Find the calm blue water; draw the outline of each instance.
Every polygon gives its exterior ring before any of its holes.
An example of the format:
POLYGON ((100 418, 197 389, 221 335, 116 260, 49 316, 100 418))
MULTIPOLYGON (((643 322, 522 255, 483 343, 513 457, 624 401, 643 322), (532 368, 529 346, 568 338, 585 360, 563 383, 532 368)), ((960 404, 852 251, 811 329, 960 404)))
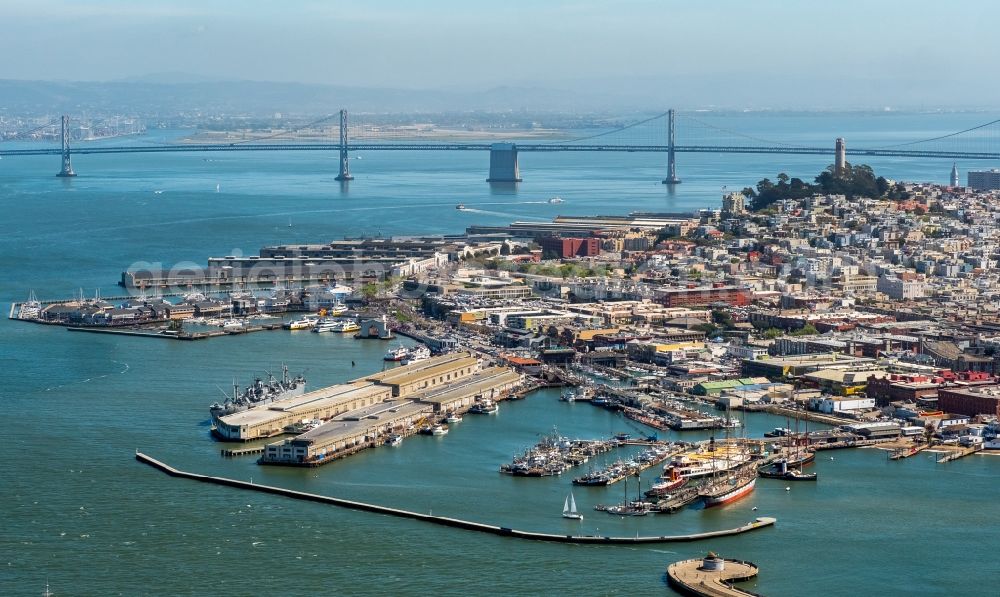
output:
MULTIPOLYGON (((1000 567, 990 555, 1000 546, 992 522, 1000 517, 996 493, 1000 459, 981 455, 938 467, 929 455, 891 464, 880 450, 843 451, 818 458, 819 483, 795 485, 788 493, 780 481, 761 480, 750 498, 720 509, 625 521, 587 510, 583 524, 566 522, 558 515, 571 478, 517 479, 497 474, 497 466, 556 426, 565 436, 600 437, 631 429, 622 419, 588 405, 559 403, 555 391, 504 404, 498 417, 469 417, 445 438, 417 437, 314 470, 260 468, 249 459, 223 460, 207 432, 207 407, 230 382, 287 363, 317 387, 379 369, 385 344, 321 334, 275 332, 189 343, 97 336, 1 320, 0 325, 0 385, 6 456, 0 478, 0 595, 40 594, 47 579, 56 594, 484 594, 662 594, 665 565, 710 550, 758 562, 763 574, 749 587, 768 595, 832 594, 994 594, 1000 567), (514 541, 170 479, 132 461, 137 448, 182 468, 527 529, 616 534, 672 534, 737 526, 760 514, 779 518, 775 529, 703 543, 634 548, 563 546, 514 541)), ((356 178, 347 189, 335 182, 335 155, 308 154, 80 156, 73 160, 79 179, 58 180, 56 158, 0 159, 2 303, 23 299, 31 289, 43 298, 69 296, 81 288, 113 295, 120 270, 141 261, 204 263, 207 256, 255 252, 262 244, 324 240, 363 234, 459 233, 466 225, 579 214, 688 210, 717 204, 722 185, 737 189, 780 171, 809 178, 833 160, 819 157, 681 155, 678 172, 685 182, 672 191, 661 185, 664 156, 636 154, 521 154, 523 182, 515 189, 489 188, 485 153, 365 153, 351 164, 356 178), (559 206, 543 203, 556 194, 567 200, 559 206), (459 201, 474 209, 455 211, 459 201)), ((854 140, 917 139, 991 120, 994 115, 888 115, 852 116, 732 116, 712 122, 769 138, 829 144, 838 133, 854 140)), ((871 160, 877 171, 893 179, 945 181, 952 164, 928 160, 871 160)), ((620 499, 622 486, 575 491, 581 507, 620 499)), ((760 414, 748 421, 754 435, 785 422, 760 414)), ((963 170, 992 164, 958 164, 963 170)))

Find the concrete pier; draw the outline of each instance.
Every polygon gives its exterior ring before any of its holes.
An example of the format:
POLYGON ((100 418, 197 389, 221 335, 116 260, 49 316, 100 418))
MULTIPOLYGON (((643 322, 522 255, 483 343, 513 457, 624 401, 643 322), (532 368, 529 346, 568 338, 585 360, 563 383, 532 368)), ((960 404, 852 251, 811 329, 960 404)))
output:
POLYGON ((509 143, 495 143, 490 146, 490 172, 487 182, 522 182, 519 174, 518 155, 516 145, 509 143))
POLYGON ((742 597, 756 594, 734 587, 731 583, 742 582, 757 576, 759 567, 747 561, 720 558, 711 552, 704 558, 685 560, 671 564, 667 570, 668 584, 682 594, 709 597, 742 597))
POLYGON ((136 460, 159 470, 167 475, 206 483, 283 496, 288 498, 327 504, 355 510, 418 520, 435 524, 507 537, 550 542, 586 544, 643 544, 677 542, 689 542, 718 537, 736 535, 771 526, 777 521, 773 518, 762 517, 737 528, 683 535, 619 537, 588 535, 563 535, 526 531, 494 525, 409 511, 350 500, 297 491, 289 489, 226 478, 196 474, 179 470, 138 451, 134 454, 136 460))

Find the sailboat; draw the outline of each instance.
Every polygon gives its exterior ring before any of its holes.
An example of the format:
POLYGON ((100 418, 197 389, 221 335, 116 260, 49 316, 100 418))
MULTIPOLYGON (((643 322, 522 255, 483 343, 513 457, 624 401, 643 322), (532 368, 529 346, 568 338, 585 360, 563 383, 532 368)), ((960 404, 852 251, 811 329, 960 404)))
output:
POLYGON ((564 506, 562 514, 564 518, 576 520, 582 520, 583 516, 577 512, 577 509, 574 496, 573 496, 572 491, 566 498, 564 502, 564 506))

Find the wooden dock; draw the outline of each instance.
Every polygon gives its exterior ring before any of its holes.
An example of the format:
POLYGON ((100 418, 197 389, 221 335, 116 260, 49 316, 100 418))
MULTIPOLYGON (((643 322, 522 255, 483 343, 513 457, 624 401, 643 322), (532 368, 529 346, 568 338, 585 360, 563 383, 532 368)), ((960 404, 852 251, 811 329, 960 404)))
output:
POLYGON ((938 459, 936 463, 940 464, 950 462, 978 452, 984 448, 980 445, 951 450, 946 454, 938 459))
POLYGON ((247 455, 262 454, 265 450, 265 446, 259 446, 257 447, 234 449, 223 449, 220 451, 222 456, 228 458, 237 457, 247 455))
POLYGON ((686 560, 671 564, 666 571, 669 585, 682 594, 709 597, 743 597, 757 594, 735 587, 733 583, 746 581, 757 576, 759 568, 751 562, 740 560, 719 558, 710 552, 706 558, 686 560))
POLYGON ((927 444, 916 445, 907 447, 903 447, 892 449, 888 454, 888 458, 891 460, 898 460, 907 458, 915 455, 929 447, 927 444))
POLYGON ((513 528, 415 512, 361 502, 232 479, 198 474, 179 470, 136 450, 135 459, 172 477, 187 479, 205 483, 281 496, 289 498, 326 504, 355 510, 411 519, 449 527, 513 538, 550 542, 598 545, 625 544, 646 544, 699 541, 705 539, 742 534, 775 525, 776 518, 760 517, 744 525, 735 528, 681 535, 665 536, 645 536, 625 537, 589 535, 566 535, 518 530, 513 528))

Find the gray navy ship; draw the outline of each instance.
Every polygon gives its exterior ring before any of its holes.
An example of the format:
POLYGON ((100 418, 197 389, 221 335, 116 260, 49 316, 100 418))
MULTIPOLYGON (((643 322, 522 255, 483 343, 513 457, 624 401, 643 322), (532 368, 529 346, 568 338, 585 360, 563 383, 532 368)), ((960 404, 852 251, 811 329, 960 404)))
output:
POLYGON ((289 375, 287 366, 282 365, 282 375, 280 379, 275 378, 271 373, 267 374, 267 379, 255 378, 251 384, 241 392, 238 385, 234 381, 232 397, 228 396, 224 403, 217 402, 209 406, 213 425, 217 425, 220 417, 240 412, 285 398, 297 396, 305 393, 306 379, 302 374, 293 378, 289 375))

